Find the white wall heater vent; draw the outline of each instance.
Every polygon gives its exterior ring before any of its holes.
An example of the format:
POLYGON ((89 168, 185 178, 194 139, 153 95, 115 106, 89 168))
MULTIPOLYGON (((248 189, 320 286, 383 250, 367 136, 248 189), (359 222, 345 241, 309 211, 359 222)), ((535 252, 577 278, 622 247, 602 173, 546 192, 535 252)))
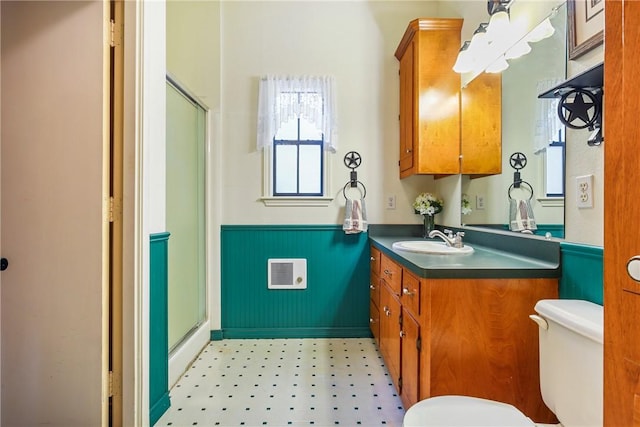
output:
POLYGON ((307 278, 306 259, 268 259, 268 289, 306 289, 307 285, 307 278))

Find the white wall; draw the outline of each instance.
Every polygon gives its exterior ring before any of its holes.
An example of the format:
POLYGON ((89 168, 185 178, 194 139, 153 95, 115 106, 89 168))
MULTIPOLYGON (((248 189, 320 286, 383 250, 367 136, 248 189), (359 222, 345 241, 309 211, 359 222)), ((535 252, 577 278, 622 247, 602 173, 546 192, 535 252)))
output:
POLYGON ((271 2, 223 2, 221 10, 222 36, 222 123, 221 154, 224 160, 222 172, 222 224, 263 224, 268 223, 337 224, 342 222, 344 199, 342 189, 349 177, 349 169, 342 164, 345 153, 354 150, 362 155, 362 165, 357 169, 359 179, 368 189, 366 200, 368 217, 371 223, 416 223, 420 221, 410 206, 417 193, 433 188, 432 177, 416 177, 399 182, 398 173, 398 62, 393 55, 409 21, 418 17, 437 15, 438 10, 436 2, 359 1, 271 2), (279 74, 330 74, 336 77, 339 136, 339 151, 331 156, 331 184, 329 193, 336 198, 329 207, 265 207, 259 199, 262 194, 263 157, 255 148, 258 78, 266 73, 279 74), (396 195, 396 210, 385 210, 384 195, 396 195))
MULTIPOLYGON (((604 144, 609 143, 606 139, 606 129, 604 129, 605 142, 599 147, 589 147, 586 142, 590 133, 586 128, 584 130, 567 130, 566 188, 565 211, 566 230, 565 239, 572 242, 602 246, 604 242, 604 144), (576 176, 594 174, 594 207, 590 209, 577 209, 576 204, 576 176)), ((576 75, 604 60, 604 47, 600 46, 577 59, 568 62, 568 73, 569 77, 576 75)))
POLYGON ((166 116, 165 112, 166 86, 166 55, 165 28, 166 10, 164 1, 159 0, 148 2, 136 2, 138 8, 136 17, 128 15, 134 22, 124 20, 131 25, 135 25, 138 30, 135 41, 137 63, 135 95, 135 111, 130 111, 125 121, 133 114, 136 125, 135 134, 135 144, 137 148, 135 165, 125 165, 136 169, 139 187, 135 188, 137 205, 135 215, 137 226, 137 251, 140 255, 135 272, 136 288, 134 313, 136 328, 135 346, 136 376, 138 382, 135 386, 135 420, 138 425, 148 425, 149 407, 148 389, 150 376, 148 358, 149 338, 149 234, 166 232, 165 217, 166 192, 165 187, 165 152, 166 116))

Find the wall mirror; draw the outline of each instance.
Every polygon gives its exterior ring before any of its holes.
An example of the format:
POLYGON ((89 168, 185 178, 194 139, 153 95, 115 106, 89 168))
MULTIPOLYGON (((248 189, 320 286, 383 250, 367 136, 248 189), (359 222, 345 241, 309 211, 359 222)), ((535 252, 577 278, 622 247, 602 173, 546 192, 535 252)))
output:
MULTIPOLYGON (((516 201, 516 209, 520 209, 518 201, 527 200, 537 225, 534 234, 544 235, 548 232, 555 237, 564 237, 564 168, 565 162, 564 139, 564 127, 557 121, 556 100, 538 100, 538 94, 566 79, 567 50, 566 46, 567 34, 566 28, 567 18, 566 3, 548 10, 548 16, 555 30, 553 36, 531 44, 531 52, 525 56, 509 61, 509 66, 502 74, 502 174, 477 178, 462 176, 462 194, 469 201, 470 213, 462 215, 461 221, 463 225, 477 226, 508 230, 514 216, 512 199, 516 201), (525 185, 513 188, 515 170, 512 166, 518 166, 521 179, 529 185, 530 189, 525 185), (545 138, 541 127, 557 136, 550 141, 545 138), (518 155, 519 161, 511 158, 514 153, 522 153, 526 159, 526 164, 522 164, 522 156, 518 155)), ((517 215, 519 221, 523 215, 517 215)))

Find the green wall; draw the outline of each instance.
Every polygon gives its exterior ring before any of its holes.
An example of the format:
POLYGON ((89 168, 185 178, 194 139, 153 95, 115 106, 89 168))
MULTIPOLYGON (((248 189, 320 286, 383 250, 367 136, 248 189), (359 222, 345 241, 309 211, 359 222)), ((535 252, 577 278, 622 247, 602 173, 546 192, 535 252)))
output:
POLYGON ((562 274, 560 282, 559 296, 563 299, 581 299, 590 301, 603 306, 603 248, 601 247, 563 242, 561 244, 561 262, 562 274))
POLYGON ((170 405, 168 386, 168 318, 167 255, 169 233, 158 233, 150 235, 150 290, 149 323, 150 327, 149 336, 149 398, 150 424, 154 425, 170 405))
POLYGON ((369 337, 369 258, 368 237, 366 233, 346 235, 338 225, 226 225, 221 228, 222 285, 222 338, 289 338, 320 337, 369 337), (307 290, 267 290, 267 262, 268 258, 307 258, 307 290))

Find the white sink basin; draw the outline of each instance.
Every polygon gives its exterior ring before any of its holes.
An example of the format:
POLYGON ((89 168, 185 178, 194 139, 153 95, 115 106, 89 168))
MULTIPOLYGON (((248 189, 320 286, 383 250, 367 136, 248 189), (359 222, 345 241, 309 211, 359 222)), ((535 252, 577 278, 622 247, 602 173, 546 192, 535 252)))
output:
POLYGON ((447 255, 468 254, 473 253, 474 250, 471 246, 465 245, 461 248, 457 248, 448 246, 443 242, 439 241, 422 240, 420 241, 399 241, 392 244, 392 249, 414 252, 429 254, 447 255))

